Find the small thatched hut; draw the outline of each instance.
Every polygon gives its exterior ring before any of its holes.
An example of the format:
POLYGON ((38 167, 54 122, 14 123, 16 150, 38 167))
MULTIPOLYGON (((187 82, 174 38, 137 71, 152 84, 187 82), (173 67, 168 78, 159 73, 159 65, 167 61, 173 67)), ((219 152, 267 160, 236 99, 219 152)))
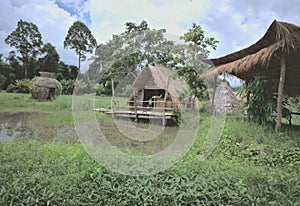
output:
POLYGON ((278 89, 277 118, 276 131, 280 131, 281 127, 282 109, 282 100, 284 94, 292 96, 300 95, 300 83, 299 79, 300 73, 300 27, 296 25, 284 22, 273 21, 264 36, 254 44, 246 48, 222 57, 208 60, 210 62, 215 66, 201 75, 204 78, 220 74, 224 72, 234 75, 241 79, 245 80, 246 84, 252 80, 256 76, 267 76, 279 81, 278 89))
POLYGON ((234 93, 226 80, 223 80, 220 85, 216 88, 215 94, 213 98, 210 98, 211 102, 210 101, 211 109, 212 111, 217 114, 223 114, 232 113, 240 110, 240 103, 234 94, 234 93))
POLYGON ((32 97, 36 99, 43 100, 52 100, 54 99, 61 94, 62 87, 60 83, 55 79, 55 75, 53 73, 45 72, 40 72, 41 76, 40 77, 36 77, 32 80, 31 91, 32 97))
MULTIPOLYGON (((182 100, 180 94, 188 88, 185 82, 175 77, 173 70, 169 68, 159 65, 151 64, 147 64, 142 70, 138 76, 133 84, 134 92, 130 97, 129 101, 131 105, 134 105, 134 101, 136 104, 136 106, 143 108, 147 107, 154 108, 163 108, 178 109, 179 104, 182 100)), ((197 98, 192 98, 186 103, 188 108, 193 104, 197 107, 199 107, 199 102, 197 98), (195 103, 191 103, 191 99, 194 99, 195 103)))

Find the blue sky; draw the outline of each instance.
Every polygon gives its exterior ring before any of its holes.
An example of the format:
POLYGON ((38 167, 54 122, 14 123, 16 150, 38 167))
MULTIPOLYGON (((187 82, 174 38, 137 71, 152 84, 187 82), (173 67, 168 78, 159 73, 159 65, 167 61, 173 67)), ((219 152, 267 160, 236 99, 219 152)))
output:
POLYGON ((300 25, 300 0, 250 0, 157 0, 125 0, 121 1, 113 0, 1 0, 0 5, 0 52, 7 56, 8 52, 13 49, 8 46, 4 43, 4 39, 16 28, 17 22, 21 19, 35 23, 42 34, 44 43, 49 42, 55 46, 62 60, 69 64, 77 65, 77 57, 74 51, 63 49, 63 42, 69 28, 76 19, 82 21, 89 27, 99 44, 108 41, 112 36, 112 34, 118 34, 124 31, 125 27, 125 22, 132 21, 136 23, 146 20, 151 28, 159 29, 164 28, 174 40, 185 32, 191 27, 192 23, 200 24, 205 31, 207 36, 211 36, 220 41, 217 50, 211 53, 211 57, 219 57, 246 47, 254 43, 263 36, 268 27, 274 19, 288 22, 300 25))

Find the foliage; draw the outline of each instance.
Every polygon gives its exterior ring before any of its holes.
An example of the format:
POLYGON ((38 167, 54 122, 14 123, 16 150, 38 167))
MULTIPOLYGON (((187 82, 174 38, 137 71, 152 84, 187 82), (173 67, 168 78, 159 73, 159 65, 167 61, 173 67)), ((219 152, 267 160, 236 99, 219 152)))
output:
MULTIPOLYGON (((206 138, 207 131, 211 123, 209 113, 201 113, 201 122, 199 126, 199 134, 190 150, 183 159, 167 170, 154 175, 135 177, 123 175, 109 171, 100 165, 89 156, 79 142, 67 143, 66 139, 51 141, 43 136, 25 139, 20 138, 14 141, 0 141, 0 205, 113 205, 255 205, 299 205, 299 187, 300 183, 299 174, 299 145, 299 130, 291 130, 298 127, 283 127, 282 133, 277 133, 265 126, 251 122, 243 121, 239 115, 228 115, 223 133, 218 146, 207 161, 198 161, 198 153, 206 138)), ((31 99, 29 94, 22 94, 0 93, 0 111, 33 111, 44 112, 45 116, 36 120, 42 123, 42 130, 46 130, 50 123, 72 124, 72 96, 61 96, 54 102, 42 102, 31 99)), ((109 108, 111 97, 97 97, 95 104, 100 107, 109 108)), ((101 125, 107 129, 106 120, 101 119, 101 125)), ((112 137, 117 130, 110 130, 109 133, 112 137)))
POLYGON ((0 59, 0 91, 1 89, 5 90, 6 89, 8 85, 13 83, 15 79, 14 69, 9 65, 4 62, 0 59))
POLYGON ((59 55, 56 50, 54 46, 50 43, 46 43, 41 50, 41 52, 44 56, 39 59, 40 65, 41 70, 43 71, 56 73, 57 71, 58 63, 60 59, 59 55))
POLYGON ((103 84, 104 83, 100 83, 95 85, 96 95, 100 96, 105 94, 105 88, 103 84))
POLYGON ((88 156, 80 144, 55 143, 19 140, 15 142, 0 142, 0 149, 1 153, 0 160, 1 165, 0 170, 1 174, 0 181, 1 185, 0 196, 1 205, 11 204, 38 205, 82 205, 86 204, 115 205, 140 205, 141 203, 149 205, 270 205, 274 204, 283 205, 293 205, 298 203, 299 191, 299 179, 297 173, 282 173, 269 170, 246 167, 241 167, 237 165, 227 165, 223 162, 201 162, 196 159, 178 163, 171 168, 155 175, 138 177, 126 176, 114 173, 100 166, 88 156))
POLYGON ((23 79, 21 80, 16 80, 15 83, 9 85, 6 90, 7 92, 18 93, 30 93, 31 87, 31 80, 29 79, 23 79))
POLYGON ((16 56, 15 52, 13 51, 12 50, 9 54, 9 56, 5 59, 7 60, 10 67, 12 68, 11 71, 15 77, 15 79, 23 79, 24 77, 24 72, 21 63, 20 58, 16 56))
MULTIPOLYGON (((247 113, 251 119, 260 123, 266 122, 270 121, 271 115, 273 111, 276 111, 277 103, 277 98, 276 94, 277 86, 278 84, 273 80, 267 77, 264 77, 256 76, 249 84, 245 86, 241 89, 240 93, 243 98, 249 98, 247 102, 243 105, 247 111, 247 113)), ((285 102, 282 104, 284 105, 287 103, 285 102)))
POLYGON ((79 70, 76 66, 70 65, 68 65, 61 61, 59 61, 57 69, 57 71, 56 75, 58 80, 63 80, 61 79, 69 80, 73 80, 77 78, 79 71, 79 70))
POLYGON ((126 31, 118 35, 113 35, 112 39, 105 44, 101 44, 97 47, 93 61, 87 73, 90 79, 94 80, 98 83, 102 83, 105 87, 105 93, 110 94, 109 91, 111 86, 110 81, 113 79, 116 85, 131 72, 137 74, 145 63, 155 62, 164 65, 170 63, 172 57, 170 53, 173 42, 169 41, 164 37, 165 29, 161 29, 157 30, 148 28, 147 21, 142 21, 140 25, 130 22, 126 22, 126 31))
POLYGON ((60 80, 60 82, 62 86, 62 94, 69 95, 73 94, 74 86, 76 80, 69 80, 64 79, 60 80))
POLYGON ((91 32, 85 24, 79 21, 75 21, 69 29, 64 41, 64 48, 67 48, 75 50, 79 60, 78 67, 80 70, 80 64, 81 60, 85 61, 86 57, 86 53, 92 53, 94 48, 98 45, 97 44, 96 40, 94 37, 91 32))
POLYGON ((11 46, 16 48, 20 53, 22 56, 21 60, 23 63, 25 71, 25 78, 32 77, 28 75, 28 71, 30 60, 30 59, 35 57, 39 52, 39 50, 42 44, 43 44, 42 39, 41 33, 39 31, 37 26, 33 23, 24 21, 22 19, 18 22, 17 26, 16 30, 15 30, 10 34, 8 36, 5 40, 5 43, 11 46))
POLYGON ((202 62, 203 59, 208 57, 209 53, 208 46, 215 50, 218 42, 215 38, 211 37, 206 37, 203 29, 197 24, 193 23, 191 29, 182 36, 180 38, 184 40, 188 45, 184 48, 186 52, 177 54, 175 60, 178 63, 176 73, 177 71, 178 76, 183 77, 193 92, 194 96, 199 97, 205 94, 206 88, 205 82, 198 77, 203 72, 207 65, 202 62))
POLYGON ((6 77, 4 75, 0 75, 0 92, 1 90, 2 89, 4 84, 6 81, 6 77))

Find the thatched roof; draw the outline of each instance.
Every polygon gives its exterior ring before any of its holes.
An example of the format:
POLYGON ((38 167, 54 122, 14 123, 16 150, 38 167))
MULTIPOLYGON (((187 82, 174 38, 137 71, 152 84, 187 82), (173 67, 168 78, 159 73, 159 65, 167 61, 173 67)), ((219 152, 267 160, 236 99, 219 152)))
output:
POLYGON ((220 74, 224 72, 234 75, 243 80, 250 81, 255 76, 260 75, 269 76, 275 79, 279 79, 280 69, 280 59, 282 54, 286 56, 286 77, 285 90, 287 94, 300 95, 300 83, 299 79, 300 75, 300 27, 296 25, 284 22, 273 21, 264 36, 254 44, 246 48, 219 58, 211 59, 207 61, 215 65, 200 76, 203 78, 220 74))
POLYGON ((170 77, 169 82, 168 92, 171 96, 171 97, 175 102, 179 102, 179 94, 182 93, 183 89, 187 89, 188 88, 185 82, 176 77, 171 69, 160 65, 154 64, 156 65, 147 64, 142 70, 133 84, 133 87, 138 91, 144 89, 151 89, 156 90, 160 89, 165 90, 166 88, 167 82, 169 77, 170 77))
POLYGON ((60 83, 55 79, 43 77, 36 77, 32 80, 31 87, 31 93, 33 98, 44 100, 51 99, 53 99, 61 94, 62 87, 60 83))
MULTIPOLYGON (((213 109, 214 113, 221 114, 225 114, 234 112, 239 110, 240 108, 240 103, 234 94, 234 93, 226 80, 223 80, 220 85, 216 88, 213 106, 213 109)), ((212 106, 212 102, 210 102, 211 108, 212 106)), ((213 99, 211 98, 210 98, 211 100, 213 99)))

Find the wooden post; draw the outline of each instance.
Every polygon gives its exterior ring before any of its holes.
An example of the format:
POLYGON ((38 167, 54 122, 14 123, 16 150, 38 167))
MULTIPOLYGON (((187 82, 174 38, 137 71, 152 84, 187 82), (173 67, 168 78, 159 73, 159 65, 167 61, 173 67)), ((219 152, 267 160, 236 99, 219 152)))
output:
POLYGON ((112 116, 114 117, 115 103, 115 98, 114 100, 115 96, 114 85, 114 80, 112 80, 112 116))
POLYGON ((281 61, 280 76, 278 88, 278 92, 277 109, 277 118, 275 131, 278 132, 282 131, 281 130, 281 124, 282 114, 283 90, 285 81, 286 63, 286 58, 284 54, 282 54, 281 57, 281 61))
POLYGON ((214 106, 215 96, 216 88, 217 76, 218 75, 214 76, 213 88, 212 101, 212 105, 210 106, 212 106, 211 110, 211 114, 213 114, 214 110, 214 106))
POLYGON ((135 119, 136 123, 138 120, 137 107, 137 101, 136 100, 137 96, 137 92, 135 89, 134 96, 134 103, 135 115, 135 119))
MULTIPOLYGON (((250 100, 250 92, 249 91, 247 92, 246 101, 249 102, 250 100)), ((246 79, 245 81, 246 85, 247 88, 248 86, 250 81, 246 79)), ((247 112, 247 118, 248 122, 250 119, 250 115, 248 111, 247 112)))
POLYGON ((169 75, 167 82, 165 92, 164 98, 163 109, 163 121, 162 125, 165 126, 166 124, 165 110, 168 93, 168 90, 170 77, 169 75))

